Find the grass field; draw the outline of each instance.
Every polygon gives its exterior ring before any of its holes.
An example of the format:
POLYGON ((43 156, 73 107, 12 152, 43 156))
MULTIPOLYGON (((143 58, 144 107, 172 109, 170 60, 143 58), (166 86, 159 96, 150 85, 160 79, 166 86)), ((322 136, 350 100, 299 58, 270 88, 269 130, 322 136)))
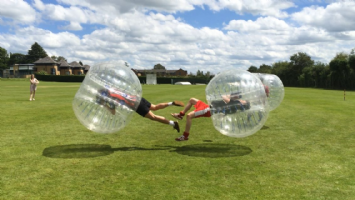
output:
MULTIPOLYGON (((175 142, 174 137, 181 136, 169 126, 150 121, 136 114, 124 129, 114 134, 99 134, 91 132, 79 123, 73 112, 71 104, 74 96, 79 87, 78 83, 41 82, 37 89, 36 101, 29 101, 29 80, 3 80, 0 85, 0 198, 5 200, 14 199, 125 199, 209 199, 280 199, 284 200, 297 199, 321 200, 326 199, 355 200, 355 92, 347 92, 345 102, 343 98, 343 91, 295 88, 285 88, 285 97, 281 105, 269 114, 269 118, 261 130, 249 137, 238 139, 224 136, 215 130, 210 118, 194 119, 189 142, 175 142)), ((143 85, 143 96, 153 103, 181 100, 187 102, 191 96, 205 100, 204 85, 181 86, 167 85, 148 86, 143 85)), ((180 111, 180 107, 169 107, 155 113, 171 119, 170 113, 180 111)), ((182 130, 185 124, 183 119, 180 123, 182 130)))

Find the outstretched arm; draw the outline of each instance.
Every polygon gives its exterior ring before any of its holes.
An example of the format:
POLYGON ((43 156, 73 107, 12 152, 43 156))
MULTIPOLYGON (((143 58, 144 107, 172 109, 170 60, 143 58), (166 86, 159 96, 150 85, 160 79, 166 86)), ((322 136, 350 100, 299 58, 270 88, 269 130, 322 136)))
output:
POLYGON ((227 105, 229 103, 231 98, 230 95, 222 95, 223 102, 224 101, 227 105))

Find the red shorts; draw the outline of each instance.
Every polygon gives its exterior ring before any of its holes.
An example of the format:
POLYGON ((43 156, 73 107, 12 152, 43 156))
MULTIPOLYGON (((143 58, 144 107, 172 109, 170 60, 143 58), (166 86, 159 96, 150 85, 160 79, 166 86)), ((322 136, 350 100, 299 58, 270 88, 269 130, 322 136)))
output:
POLYGON ((210 106, 206 104, 200 100, 198 100, 198 102, 193 106, 197 109, 194 110, 195 114, 195 118, 202 117, 210 117, 211 115, 210 110, 210 106))

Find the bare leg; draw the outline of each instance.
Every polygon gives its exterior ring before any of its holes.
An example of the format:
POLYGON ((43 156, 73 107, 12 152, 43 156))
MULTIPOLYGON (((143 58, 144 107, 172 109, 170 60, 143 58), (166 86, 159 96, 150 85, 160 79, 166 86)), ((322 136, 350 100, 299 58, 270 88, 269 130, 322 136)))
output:
POLYGON ((154 114, 153 112, 149 111, 145 116, 145 117, 150 119, 151 120, 166 124, 169 124, 169 119, 168 121, 165 117, 159 116, 154 114))
POLYGON ((183 119, 183 117, 188 110, 190 110, 193 105, 196 105, 199 100, 195 98, 190 98, 190 99, 184 108, 180 113, 172 113, 171 115, 175 118, 181 120, 183 119))
POLYGON ((163 109, 169 106, 168 103, 160 103, 156 105, 152 104, 151 105, 150 110, 156 111, 157 110, 163 109))
MULTIPOLYGON (((177 138, 174 139, 177 141, 184 141, 188 140, 190 129, 192 125, 192 119, 195 118, 195 111, 191 111, 191 112, 187 114, 186 119, 186 123, 185 130, 182 136, 181 136, 177 138)), ((191 105, 190 106, 191 108, 191 105)))
POLYGON ((196 104, 199 100, 195 98, 190 98, 189 102, 187 104, 184 108, 182 112, 185 113, 189 110, 190 110, 193 105, 197 105, 196 104))
POLYGON ((35 97, 35 91, 34 89, 32 99, 36 98, 35 97))
POLYGON ((186 118, 186 122, 185 131, 183 132, 189 133, 190 131, 190 130, 192 123, 192 119, 195 118, 195 113, 196 112, 192 111, 191 112, 187 114, 186 118))
POLYGON ((32 91, 30 91, 30 100, 32 100, 32 95, 33 97, 32 91))
POLYGON ((108 106, 109 105, 104 104, 104 107, 107 108, 108 112, 109 110, 111 114, 114 115, 115 115, 115 111, 114 107, 113 109, 108 106))

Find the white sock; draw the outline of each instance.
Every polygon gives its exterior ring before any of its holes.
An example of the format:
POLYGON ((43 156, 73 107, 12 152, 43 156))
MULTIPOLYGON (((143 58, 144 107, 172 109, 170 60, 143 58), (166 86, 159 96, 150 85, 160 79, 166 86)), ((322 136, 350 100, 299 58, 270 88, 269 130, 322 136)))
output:
POLYGON ((169 123, 169 125, 174 126, 175 124, 173 123, 175 122, 170 120, 169 123))
POLYGON ((169 106, 173 105, 173 102, 169 102, 168 104, 169 106))

